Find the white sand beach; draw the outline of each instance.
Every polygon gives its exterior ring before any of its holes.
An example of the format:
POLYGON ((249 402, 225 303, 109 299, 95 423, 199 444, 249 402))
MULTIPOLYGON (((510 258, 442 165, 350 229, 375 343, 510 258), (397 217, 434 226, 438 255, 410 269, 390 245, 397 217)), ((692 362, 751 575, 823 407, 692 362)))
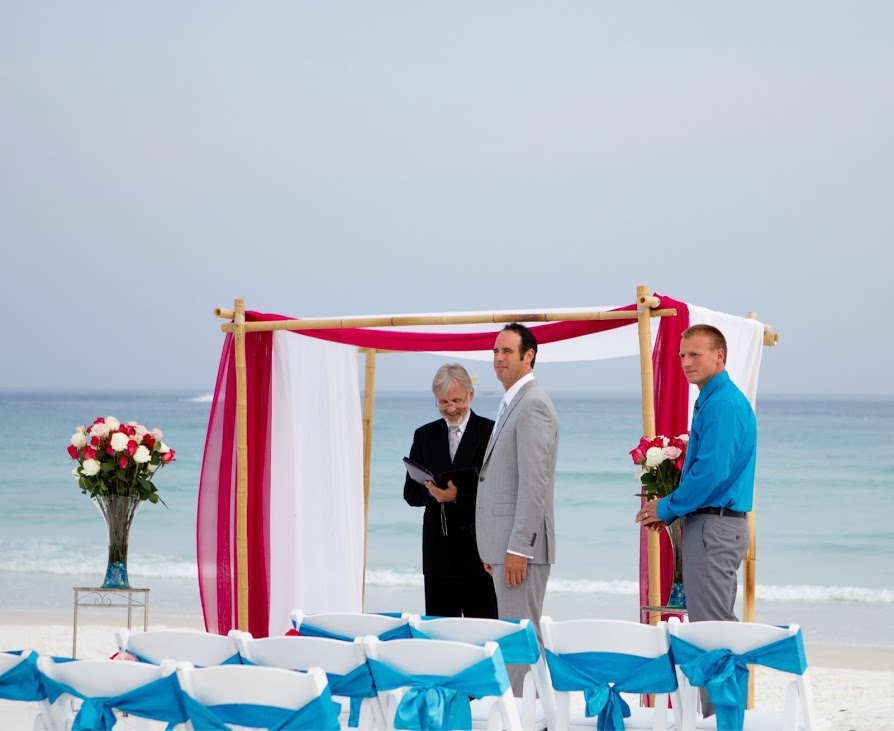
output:
MULTIPOLYGON (((894 647, 850 647, 825 645, 806 647, 820 728, 846 731, 883 730, 891 728, 894 717, 894 647)), ((70 657, 72 646, 72 617, 59 613, 49 614, 5 613, 0 616, 0 650, 11 650, 29 648, 45 654, 70 657)), ((115 623, 110 616, 90 616, 86 614, 79 619, 78 655, 83 658, 99 659, 109 657, 116 652, 114 632, 125 623, 115 623)), ((785 686, 778 673, 758 667, 755 682, 755 707, 759 709, 777 709, 782 707, 785 686)), ((0 701, 0 731, 31 729, 38 705, 0 701)), ((203 629, 201 616, 166 615, 151 618, 150 629, 170 628, 203 629)))

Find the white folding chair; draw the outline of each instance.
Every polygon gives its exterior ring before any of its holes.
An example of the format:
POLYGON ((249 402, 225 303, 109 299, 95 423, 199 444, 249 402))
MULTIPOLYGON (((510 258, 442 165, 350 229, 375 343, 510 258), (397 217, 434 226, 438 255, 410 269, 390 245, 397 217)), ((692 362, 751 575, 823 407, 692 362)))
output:
POLYGON ((48 697, 40 702, 41 711, 34 728, 70 729, 76 718, 88 728, 111 729, 116 725, 116 717, 126 712, 131 720, 142 719, 136 726, 140 728, 160 727, 148 721, 179 723, 184 720, 179 707, 180 690, 174 674, 176 664, 169 662, 158 665, 108 660, 75 660, 57 663, 52 657, 40 656, 36 661, 48 697), (80 700, 79 710, 74 710, 80 700))
POLYGON ((235 635, 236 644, 243 659, 247 664, 303 671, 311 667, 320 667, 326 673, 333 699, 341 705, 340 722, 344 729, 352 725, 360 729, 384 728, 384 716, 375 690, 361 638, 356 639, 350 643, 329 638, 297 636, 273 637, 254 639, 250 633, 241 632, 235 635))
POLYGON ((304 672, 296 672, 277 668, 240 665, 224 665, 197 669, 188 662, 177 663, 177 674, 182 690, 186 695, 185 704, 190 723, 195 728, 219 728, 222 722, 232 729, 288 728, 293 729, 336 730, 340 728, 338 720, 338 705, 331 700, 325 673, 319 668, 311 668, 304 672))
POLYGON ((781 627, 757 623, 709 621, 682 623, 672 617, 668 624, 671 647, 683 700, 684 715, 682 729, 800 729, 813 730, 816 726, 812 691, 800 627, 796 625, 781 627), (749 672, 748 664, 765 666, 789 675, 792 679, 787 688, 784 708, 780 711, 745 710, 749 672), (715 706, 715 715, 704 719, 696 710, 697 687, 705 687, 715 706), (716 699, 722 691, 727 699, 736 698, 735 704, 719 704, 716 699), (719 676, 722 671, 725 681, 719 676))
MULTIPOLYGON (((489 641, 497 642, 501 649, 505 664, 529 664, 530 670, 525 677, 522 697, 516 699, 523 729, 527 731, 542 731, 548 727, 555 728, 554 697, 549 682, 545 664, 533 624, 527 619, 515 620, 457 617, 424 618, 417 615, 409 615, 408 620, 413 637, 456 641, 482 645, 489 641)), ((473 728, 486 727, 492 701, 477 700, 472 702, 473 728)))
POLYGON ((356 638, 372 635, 384 640, 409 638, 408 614, 393 615, 370 613, 343 613, 333 612, 306 614, 300 610, 296 609, 291 612, 291 620, 294 629, 302 636, 311 636, 352 641, 356 638))
POLYGON ((499 646, 493 641, 482 646, 450 641, 422 639, 382 641, 374 636, 364 637, 364 646, 385 716, 387 729, 395 729, 395 718, 413 718, 420 729, 441 728, 472 728, 470 698, 495 698, 486 727, 492 731, 503 729, 521 731, 521 722, 499 646))
POLYGON ((604 726, 610 719, 614 728, 659 730, 670 728, 682 718, 681 702, 669 649, 668 637, 665 623, 654 625, 615 620, 586 619, 555 622, 549 617, 541 617, 541 628, 550 681, 555 692, 556 714, 556 727, 562 729, 596 729, 598 723, 604 726), (621 694, 655 694, 653 708, 630 706, 638 701, 634 695, 623 698, 621 694), (572 693, 584 693, 584 703, 571 710, 572 693), (673 704, 673 718, 669 720, 667 712, 669 696, 673 704))
POLYGON ((239 662, 239 652, 233 637, 199 631, 181 630, 152 630, 144 632, 132 632, 124 627, 115 633, 117 645, 121 653, 130 653, 142 662, 158 664, 164 660, 187 661, 197 667, 212 666, 239 662))

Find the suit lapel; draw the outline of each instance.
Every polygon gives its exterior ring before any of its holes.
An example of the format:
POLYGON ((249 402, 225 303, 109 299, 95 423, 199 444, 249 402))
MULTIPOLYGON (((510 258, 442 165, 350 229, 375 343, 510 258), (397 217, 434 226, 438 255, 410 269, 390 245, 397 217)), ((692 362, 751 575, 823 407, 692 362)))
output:
POLYGON ((501 421, 495 424, 487 446, 482 466, 486 464, 503 428, 508 422, 517 406, 519 405, 526 394, 536 382, 532 380, 525 384, 519 391, 508 406, 504 415, 501 421))

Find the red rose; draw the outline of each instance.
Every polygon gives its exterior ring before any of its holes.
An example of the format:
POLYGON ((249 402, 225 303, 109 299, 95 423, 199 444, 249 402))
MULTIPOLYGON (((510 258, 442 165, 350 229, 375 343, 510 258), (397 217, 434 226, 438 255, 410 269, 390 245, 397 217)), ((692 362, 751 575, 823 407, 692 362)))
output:
POLYGON ((118 461, 119 467, 120 469, 124 470, 127 468, 128 464, 128 457, 127 457, 123 455, 119 457, 119 463, 118 461))
POLYGON ((135 434, 135 430, 133 426, 127 425, 122 425, 119 430, 125 433, 129 436, 133 436, 135 434))
POLYGON ((151 450, 154 446, 156 442, 152 437, 147 434, 143 436, 142 442, 147 448, 151 450))
POLYGON ((96 459, 96 450, 89 446, 84 448, 83 456, 85 460, 90 459, 96 459))
POLYGON ((113 456, 116 454, 115 450, 110 446, 112 445, 107 445, 105 449, 107 455, 109 456, 113 456))
POLYGON ((127 455, 133 456, 136 451, 138 446, 136 441, 131 439, 128 442, 126 449, 127 455))
POLYGON ((78 457, 78 449, 73 445, 69 445, 67 450, 69 454, 72 459, 77 459, 78 457))
POLYGON ((639 465, 643 464, 645 461, 645 453, 640 446, 639 446, 632 450, 631 450, 630 454, 634 464, 639 465))

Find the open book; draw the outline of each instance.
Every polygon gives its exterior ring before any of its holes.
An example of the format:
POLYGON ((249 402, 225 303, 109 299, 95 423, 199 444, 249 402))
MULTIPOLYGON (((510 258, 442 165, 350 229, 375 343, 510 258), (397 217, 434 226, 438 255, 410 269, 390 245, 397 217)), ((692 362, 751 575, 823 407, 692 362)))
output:
POLYGON ((469 481, 477 482, 478 472, 475 467, 460 468, 441 472, 436 475, 423 466, 405 457, 403 462, 411 479, 420 484, 430 481, 442 489, 446 489, 448 481, 452 480, 458 488, 469 481))

